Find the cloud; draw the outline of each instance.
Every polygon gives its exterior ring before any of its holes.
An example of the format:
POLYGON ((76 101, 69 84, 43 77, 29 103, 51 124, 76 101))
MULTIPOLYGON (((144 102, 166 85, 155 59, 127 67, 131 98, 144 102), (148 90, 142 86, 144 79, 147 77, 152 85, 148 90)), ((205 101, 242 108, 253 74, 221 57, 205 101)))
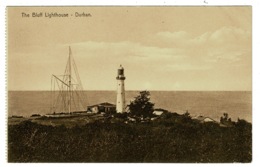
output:
POLYGON ((221 28, 210 32, 206 32, 200 35, 196 36, 191 35, 189 32, 181 31, 173 32, 165 31, 156 33, 155 35, 158 39, 163 41, 161 42, 169 42, 167 43, 183 41, 186 43, 184 43, 185 45, 196 44, 215 43, 214 44, 220 43, 224 43, 228 44, 229 42, 232 43, 242 43, 246 41, 248 41, 247 42, 251 40, 251 32, 247 30, 244 30, 240 28, 232 27, 223 27, 221 28))
POLYGON ((97 57, 98 56, 103 57, 107 55, 108 55, 112 58, 122 58, 124 59, 129 58, 137 60, 146 60, 151 61, 161 59, 177 59, 181 57, 182 56, 180 50, 176 48, 164 48, 153 46, 147 46, 143 45, 140 43, 125 41, 117 42, 105 42, 85 41, 87 42, 75 43, 70 45, 77 50, 77 52, 82 54, 87 52, 89 57, 93 56, 97 57))
POLYGON ((192 64, 187 62, 182 64, 177 64, 167 65, 164 69, 164 70, 169 71, 188 71, 193 70, 191 71, 203 70, 207 70, 211 68, 209 65, 205 65, 201 66, 203 65, 192 64))
POLYGON ((205 41, 204 43, 207 48, 207 55, 206 60, 208 60, 208 58, 218 60, 222 60, 227 61, 227 63, 242 61, 246 59, 251 59, 251 54, 250 56, 251 48, 251 33, 248 31, 232 27, 224 27, 214 32, 210 33, 209 33, 208 37, 205 41))
POLYGON ((187 32, 179 31, 181 32, 160 32, 155 35, 157 36, 161 36, 157 38, 163 41, 168 47, 173 46, 178 48, 180 52, 190 58, 195 57, 200 61, 209 62, 219 62, 219 60, 227 61, 226 63, 242 61, 248 56, 250 57, 251 47, 251 32, 239 28, 233 27, 223 27, 215 31, 210 32, 206 32, 200 35, 193 37, 187 32))
POLYGON ((227 42, 238 43, 243 42, 249 40, 250 40, 251 34, 249 31, 246 31, 242 29, 233 27, 222 27, 221 29, 217 30, 214 32, 210 33, 209 40, 211 40, 212 42, 216 42, 223 43, 221 42, 229 43, 227 42))
POLYGON ((191 38, 190 34, 184 31, 180 31, 174 32, 164 31, 166 32, 159 32, 155 35, 158 36, 159 38, 171 40, 173 41, 176 40, 183 40, 191 38))
POLYGON ((212 69, 219 65, 227 64, 229 66, 233 64, 237 65, 242 64, 244 60, 250 59, 250 54, 251 44, 250 42, 251 36, 250 32, 234 27, 223 27, 215 31, 207 32, 197 36, 193 36, 189 33, 184 31, 172 32, 167 31, 165 32, 159 32, 154 35, 154 39, 162 45, 152 45, 147 43, 128 41, 109 42, 87 41, 71 44, 72 48, 75 48, 77 55, 81 55, 82 61, 87 59, 90 62, 111 63, 109 64, 118 63, 129 64, 133 63, 137 66, 142 66, 145 64, 153 68, 154 70, 179 71, 195 70, 195 71, 212 69))

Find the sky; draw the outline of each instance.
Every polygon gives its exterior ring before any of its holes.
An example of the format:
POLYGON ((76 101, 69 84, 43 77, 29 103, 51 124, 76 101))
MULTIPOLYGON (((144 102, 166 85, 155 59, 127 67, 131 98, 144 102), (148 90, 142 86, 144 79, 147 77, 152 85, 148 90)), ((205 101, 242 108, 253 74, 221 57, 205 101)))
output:
POLYGON ((70 46, 85 90, 116 90, 116 81, 117 69, 121 63, 124 68, 126 77, 125 84, 126 90, 166 90, 177 91, 181 90, 194 91, 252 91, 252 10, 250 6, 244 7, 238 7, 84 7, 9 7, 7 12, 8 72, 8 90, 51 90, 51 74, 62 75, 64 71, 69 54, 69 46, 70 46), (70 18, 22 17, 22 12, 30 15, 34 12, 51 13, 69 13, 70 18), (82 13, 90 13, 92 17, 74 17, 75 12, 82 13))

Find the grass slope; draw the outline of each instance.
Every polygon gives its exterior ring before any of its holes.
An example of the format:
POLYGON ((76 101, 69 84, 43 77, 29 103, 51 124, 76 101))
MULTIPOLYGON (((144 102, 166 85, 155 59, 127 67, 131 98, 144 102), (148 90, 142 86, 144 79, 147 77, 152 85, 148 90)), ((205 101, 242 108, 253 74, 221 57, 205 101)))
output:
POLYGON ((147 123, 126 124, 122 123, 98 122, 89 123, 81 126, 67 127, 63 125, 55 126, 43 125, 28 121, 24 121, 18 124, 8 125, 8 161, 11 162, 251 162, 252 154, 252 143, 251 124, 244 121, 239 121, 232 127, 221 127, 215 123, 200 123, 184 116, 171 114, 173 115, 147 123))

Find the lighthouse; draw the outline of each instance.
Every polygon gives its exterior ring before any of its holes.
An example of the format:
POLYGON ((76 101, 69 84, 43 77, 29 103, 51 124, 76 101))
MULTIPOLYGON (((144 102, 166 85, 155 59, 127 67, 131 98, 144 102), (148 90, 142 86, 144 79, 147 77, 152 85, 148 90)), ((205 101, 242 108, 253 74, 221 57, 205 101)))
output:
POLYGON ((118 73, 116 78, 117 80, 117 98, 116 109, 117 113, 121 113, 125 112, 125 93, 124 82, 125 78, 124 73, 124 69, 121 64, 120 67, 118 69, 118 73))

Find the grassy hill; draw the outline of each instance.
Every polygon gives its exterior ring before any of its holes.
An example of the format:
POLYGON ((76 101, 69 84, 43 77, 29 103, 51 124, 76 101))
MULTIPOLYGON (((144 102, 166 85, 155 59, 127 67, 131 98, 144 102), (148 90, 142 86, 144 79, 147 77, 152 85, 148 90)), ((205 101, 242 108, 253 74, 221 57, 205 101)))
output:
POLYGON ((156 120, 144 123, 132 123, 126 124, 121 121, 100 121, 98 120, 83 124, 72 126, 59 125, 53 126, 40 124, 31 120, 23 121, 17 124, 10 124, 8 127, 8 161, 11 162, 251 162, 252 156, 252 125, 244 120, 240 120, 231 127, 222 127, 215 123, 201 123, 186 116, 174 113, 165 115, 156 120))

